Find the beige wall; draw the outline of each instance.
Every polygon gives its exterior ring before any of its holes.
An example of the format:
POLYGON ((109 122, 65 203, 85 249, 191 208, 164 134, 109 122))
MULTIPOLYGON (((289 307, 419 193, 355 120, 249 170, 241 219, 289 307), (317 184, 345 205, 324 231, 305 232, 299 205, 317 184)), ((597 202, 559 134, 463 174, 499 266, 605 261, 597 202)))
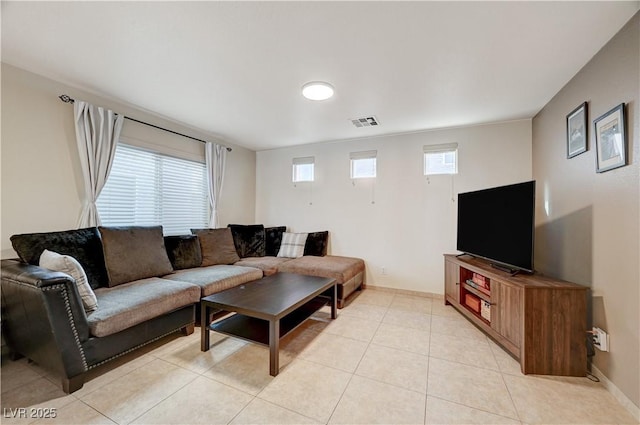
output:
MULTIPOLYGON (((81 173, 76 145, 72 106, 61 102, 57 97, 63 93, 135 118, 199 138, 229 145, 233 150, 227 157, 227 166, 220 211, 220 225, 238 221, 253 221, 255 212, 255 152, 218 140, 212 136, 96 95, 79 90, 6 64, 2 64, 1 191, 1 240, 2 258, 15 256, 8 237, 17 233, 62 230, 76 228, 81 205, 81 173)), ((204 160, 204 144, 126 120, 121 135, 130 142, 149 147, 157 147, 181 156, 204 160)))
POLYGON ((294 231, 330 230, 330 254, 363 257, 367 266, 367 284, 443 295, 443 254, 455 252, 457 205, 453 200, 459 192, 531 180, 531 120, 522 120, 488 125, 476 126, 301 146, 257 152, 257 180, 256 221, 268 225, 286 225, 294 231), (444 143, 459 143, 459 174, 455 176, 431 176, 428 180, 423 174, 423 145, 444 143), (378 177, 373 181, 358 180, 354 186, 350 180, 349 152, 377 149, 378 177), (315 156, 315 183, 292 184, 292 157, 315 156))
POLYGON ((636 412, 640 404, 640 251, 639 247, 640 227, 639 199, 640 193, 639 157, 640 89, 640 15, 636 14, 628 24, 533 118, 533 175, 538 183, 538 200, 535 263, 538 270, 550 275, 591 287, 589 326, 598 326, 610 333, 611 350, 608 354, 597 350, 592 362, 635 406, 636 412), (622 102, 626 103, 630 165, 600 174, 596 173, 593 120, 622 102), (588 101, 589 151, 571 159, 566 159, 565 116, 583 101, 588 101))

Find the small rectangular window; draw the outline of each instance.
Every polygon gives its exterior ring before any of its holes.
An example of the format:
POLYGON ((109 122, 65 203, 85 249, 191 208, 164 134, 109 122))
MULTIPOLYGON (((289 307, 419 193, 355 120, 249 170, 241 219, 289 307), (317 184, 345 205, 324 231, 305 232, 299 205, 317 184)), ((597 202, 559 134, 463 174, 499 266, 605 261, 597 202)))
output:
POLYGON ((367 178, 374 178, 377 174, 377 151, 365 151, 363 152, 354 152, 350 154, 350 170, 352 179, 367 178))
POLYGON ((294 183, 299 182, 314 182, 314 167, 315 157, 305 157, 303 158, 294 158, 293 161, 292 176, 292 180, 294 183))
POLYGON ((423 147, 424 153, 424 175, 449 174, 457 174, 457 143, 452 144, 428 145, 423 147))

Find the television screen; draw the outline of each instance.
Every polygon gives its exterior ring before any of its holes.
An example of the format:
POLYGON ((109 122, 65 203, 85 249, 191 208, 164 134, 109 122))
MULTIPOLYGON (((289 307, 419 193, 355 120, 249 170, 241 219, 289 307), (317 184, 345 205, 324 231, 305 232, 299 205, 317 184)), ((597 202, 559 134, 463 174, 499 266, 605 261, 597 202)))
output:
POLYGON ((473 256, 481 257, 511 269, 533 272, 534 213, 535 215, 535 181, 521 183, 458 194, 458 215, 457 250, 473 256))

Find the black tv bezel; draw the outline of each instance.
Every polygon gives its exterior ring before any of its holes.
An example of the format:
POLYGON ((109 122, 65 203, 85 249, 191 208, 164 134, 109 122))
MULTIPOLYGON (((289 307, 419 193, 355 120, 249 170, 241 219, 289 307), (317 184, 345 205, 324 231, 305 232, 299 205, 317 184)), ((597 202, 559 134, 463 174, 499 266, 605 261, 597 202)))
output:
POLYGON ((462 255, 468 255, 475 258, 480 258, 489 262, 491 266, 509 273, 513 275, 519 272, 524 272, 532 274, 535 272, 534 263, 535 233, 536 190, 536 180, 528 180, 528 181, 493 187, 460 193, 458 195, 458 204, 456 228, 458 233, 459 227, 460 205, 459 200, 459 196, 471 193, 476 193, 498 189, 508 188, 508 187, 531 183, 533 184, 532 214, 531 233, 531 260, 530 258, 531 269, 508 263, 495 258, 488 257, 471 252, 459 249, 459 233, 456 234, 456 250, 463 253, 462 255))

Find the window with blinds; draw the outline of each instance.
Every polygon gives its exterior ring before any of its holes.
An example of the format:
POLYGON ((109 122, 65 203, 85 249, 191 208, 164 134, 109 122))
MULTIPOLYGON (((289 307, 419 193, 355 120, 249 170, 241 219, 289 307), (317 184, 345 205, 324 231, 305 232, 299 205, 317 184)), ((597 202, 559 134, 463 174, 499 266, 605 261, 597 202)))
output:
POLYGON ((457 174, 458 170, 457 165, 457 155, 458 147, 457 143, 450 143, 452 144, 428 145, 423 147, 424 155, 424 175, 449 174, 457 174))
POLYGON ((370 178, 376 177, 377 171, 377 150, 373 150, 369 151, 354 152, 350 153, 350 171, 351 179, 370 178))
POLYGON ((205 165, 201 163, 143 150, 120 143, 117 148, 110 176, 97 201, 97 206, 103 226, 135 226, 163 225, 164 235, 189 234, 191 228, 207 228, 209 211, 205 165))
POLYGON ((302 158, 293 158, 293 165, 292 180, 294 183, 301 182, 314 182, 314 169, 315 157, 304 157, 302 158))

